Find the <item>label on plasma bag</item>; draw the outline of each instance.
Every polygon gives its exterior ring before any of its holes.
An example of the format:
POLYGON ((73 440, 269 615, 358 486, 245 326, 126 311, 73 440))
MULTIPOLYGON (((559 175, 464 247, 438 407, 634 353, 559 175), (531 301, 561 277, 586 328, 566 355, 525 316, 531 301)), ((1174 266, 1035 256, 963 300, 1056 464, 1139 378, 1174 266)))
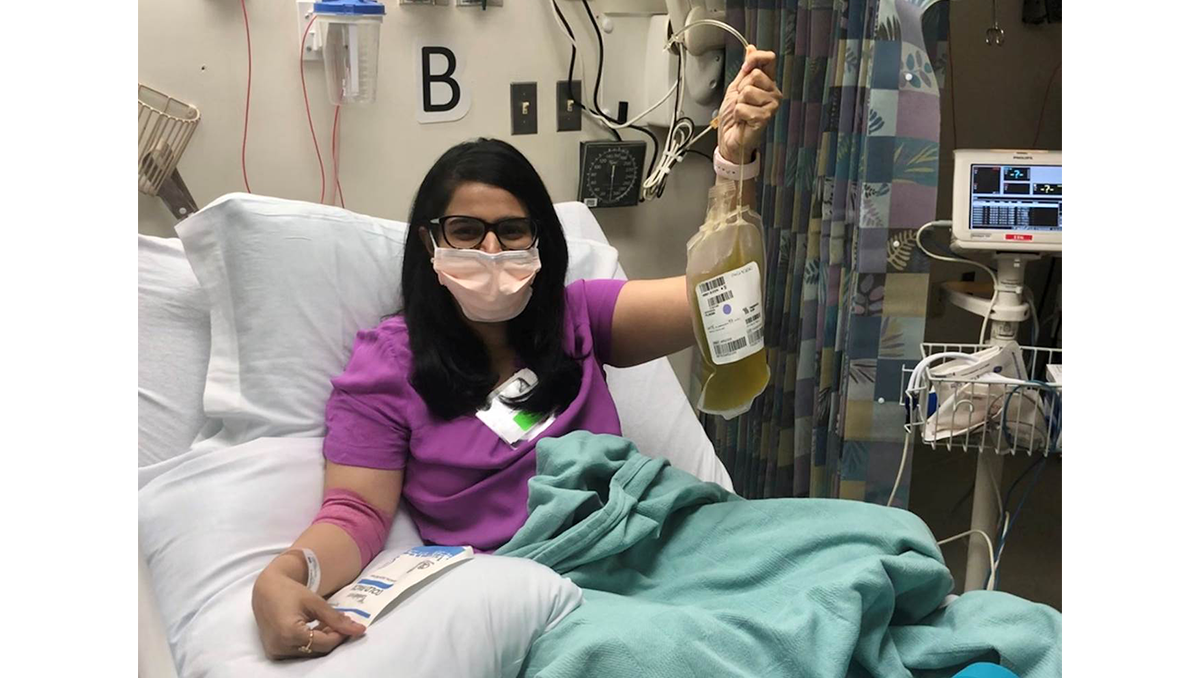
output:
POLYGON ((701 282, 695 288, 707 342, 713 362, 718 365, 732 363, 754 354, 763 348, 763 329, 761 276, 757 262, 750 262, 744 266, 701 282))

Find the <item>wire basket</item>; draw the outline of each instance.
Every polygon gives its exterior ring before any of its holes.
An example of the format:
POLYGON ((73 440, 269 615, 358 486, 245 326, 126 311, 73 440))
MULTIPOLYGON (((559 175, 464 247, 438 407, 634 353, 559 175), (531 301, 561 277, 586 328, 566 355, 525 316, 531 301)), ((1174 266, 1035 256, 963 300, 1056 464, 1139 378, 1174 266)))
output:
POLYGON ((173 98, 145 85, 139 84, 138 97, 138 191, 150 195, 157 195, 162 183, 175 169, 195 130, 200 118, 199 109, 173 98))
MULTIPOLYGON (((925 372, 913 389, 907 390, 913 368, 901 369, 901 390, 906 411, 906 430, 936 449, 983 453, 1041 455, 1062 454, 1061 384, 1050 381, 1047 365, 1062 365, 1062 349, 1021 346, 1021 353, 1029 381, 1021 384, 999 383, 974 379, 935 377, 925 372)), ((941 344, 923 343, 923 357, 946 352, 975 353, 991 346, 975 344, 941 344)))

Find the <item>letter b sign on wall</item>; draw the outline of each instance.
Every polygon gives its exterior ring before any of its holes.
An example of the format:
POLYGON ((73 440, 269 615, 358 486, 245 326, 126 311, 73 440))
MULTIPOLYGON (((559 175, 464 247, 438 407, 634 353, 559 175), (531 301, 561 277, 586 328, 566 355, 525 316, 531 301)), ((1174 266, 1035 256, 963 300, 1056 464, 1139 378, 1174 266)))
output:
POLYGON ((419 123, 449 122, 462 119, 470 109, 470 94, 464 85, 462 57, 449 46, 418 43, 415 48, 416 79, 417 91, 415 99, 417 106, 417 119, 419 123))

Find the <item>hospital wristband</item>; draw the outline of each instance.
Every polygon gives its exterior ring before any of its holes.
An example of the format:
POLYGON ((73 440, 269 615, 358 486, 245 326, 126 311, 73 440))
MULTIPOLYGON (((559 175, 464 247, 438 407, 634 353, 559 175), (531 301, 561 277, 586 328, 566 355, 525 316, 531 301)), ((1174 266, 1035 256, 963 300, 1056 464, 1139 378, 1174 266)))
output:
POLYGON ((293 548, 283 552, 285 554, 292 552, 299 552, 305 559, 307 570, 307 582, 306 587, 315 594, 319 589, 321 575, 319 562, 314 552, 308 548, 293 548))
POLYGON ((751 162, 744 165, 739 165, 724 158, 716 148, 713 154, 713 162, 714 172, 720 177, 737 181, 754 179, 759 175, 760 160, 757 151, 754 152, 751 162))

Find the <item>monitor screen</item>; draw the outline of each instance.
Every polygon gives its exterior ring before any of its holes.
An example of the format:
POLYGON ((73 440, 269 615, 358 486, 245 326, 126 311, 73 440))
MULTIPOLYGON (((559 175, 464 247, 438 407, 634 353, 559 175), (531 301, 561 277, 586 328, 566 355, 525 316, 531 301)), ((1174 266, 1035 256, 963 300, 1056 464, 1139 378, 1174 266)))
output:
POLYGON ((1062 231, 1062 165, 1043 165, 971 164, 971 201, 969 228, 976 229, 1026 231, 1062 231))

